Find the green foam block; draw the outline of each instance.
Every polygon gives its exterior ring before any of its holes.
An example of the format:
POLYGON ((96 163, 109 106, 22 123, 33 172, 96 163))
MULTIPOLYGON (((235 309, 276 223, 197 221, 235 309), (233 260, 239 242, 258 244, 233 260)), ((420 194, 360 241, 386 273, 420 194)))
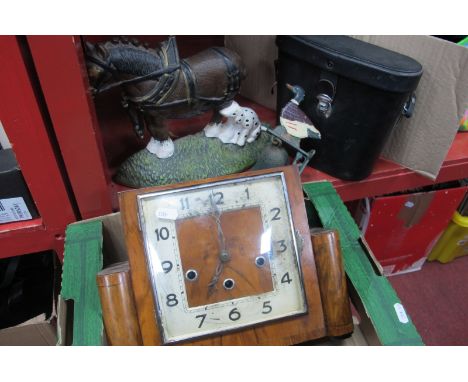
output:
POLYGON ((317 211, 324 228, 338 230, 340 234, 340 240, 345 269, 347 275, 358 295, 377 333, 381 345, 424 345, 421 338, 409 316, 406 314, 408 322, 401 322, 395 309, 395 304, 402 304, 395 291, 385 276, 377 275, 359 241, 360 237, 360 232, 353 219, 337 193, 330 182, 326 182, 305 183, 303 187, 305 192, 317 211))
POLYGON ((64 300, 73 300, 74 304, 73 331, 73 345, 81 346, 86 345, 94 346, 102 344, 103 327, 101 306, 96 283, 96 275, 102 268, 103 264, 102 247, 103 242, 102 221, 93 221, 69 225, 66 231, 65 252, 62 275, 62 284, 61 295, 64 300))

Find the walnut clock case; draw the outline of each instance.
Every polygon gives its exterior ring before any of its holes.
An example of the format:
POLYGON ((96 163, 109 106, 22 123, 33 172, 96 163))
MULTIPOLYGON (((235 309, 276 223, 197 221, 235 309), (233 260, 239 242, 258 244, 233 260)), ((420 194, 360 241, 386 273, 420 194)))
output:
POLYGON ((295 167, 291 166, 227 176, 174 185, 129 191, 120 194, 121 211, 132 276, 132 281, 142 338, 145 345, 179 344, 208 345, 288 345, 326 336, 325 322, 300 179, 295 167))

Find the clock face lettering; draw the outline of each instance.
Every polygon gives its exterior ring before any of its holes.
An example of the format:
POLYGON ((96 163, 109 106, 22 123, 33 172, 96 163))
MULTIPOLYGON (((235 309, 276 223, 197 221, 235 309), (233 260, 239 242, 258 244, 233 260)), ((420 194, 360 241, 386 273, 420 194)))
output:
POLYGON ((141 227, 145 243, 145 253, 156 304, 158 319, 164 344, 236 329, 272 320, 304 313, 307 309, 289 203, 283 173, 275 173, 266 175, 213 183, 208 185, 183 188, 138 196, 138 202, 141 227))

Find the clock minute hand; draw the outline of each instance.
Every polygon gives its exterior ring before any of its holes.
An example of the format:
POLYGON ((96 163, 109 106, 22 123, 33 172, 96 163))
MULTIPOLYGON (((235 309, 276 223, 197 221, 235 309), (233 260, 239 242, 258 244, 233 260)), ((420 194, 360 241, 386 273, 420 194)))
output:
POLYGON ((221 213, 215 202, 213 197, 211 197, 210 200, 211 206, 213 211, 212 215, 216 223, 219 244, 221 249, 219 255, 219 260, 224 263, 229 261, 230 260, 230 256, 226 248, 225 238, 221 223, 221 213))
POLYGON ((212 216, 214 217, 216 223, 219 243, 221 249, 218 258, 218 263, 215 272, 213 276, 208 284, 209 290, 209 294, 211 294, 214 288, 217 283, 226 263, 230 261, 231 257, 227 251, 226 246, 225 240, 224 233, 222 229, 220 217, 221 217, 221 213, 214 201, 212 196, 210 200, 213 212, 212 216))

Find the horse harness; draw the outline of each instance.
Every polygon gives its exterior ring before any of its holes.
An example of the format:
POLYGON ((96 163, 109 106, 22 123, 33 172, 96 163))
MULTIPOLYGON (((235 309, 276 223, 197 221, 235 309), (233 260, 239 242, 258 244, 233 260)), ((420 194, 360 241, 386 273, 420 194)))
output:
MULTIPOLYGON (((149 80, 157 80, 155 86, 145 94, 141 96, 130 96, 124 93, 122 103, 125 108, 133 108, 140 112, 148 110, 162 109, 184 104, 191 104, 197 101, 208 102, 216 102, 221 104, 228 100, 230 95, 237 93, 240 87, 241 78, 239 69, 221 49, 215 47, 209 48, 220 56, 226 65, 228 81, 228 85, 222 97, 204 97, 197 94, 194 74, 189 64, 183 59, 179 59, 177 44, 174 36, 170 36, 168 40, 163 42, 159 51, 157 52, 164 67, 150 73, 133 78, 116 82, 95 90, 99 93, 109 90, 118 86, 126 86, 149 80), (189 94, 187 98, 166 102, 165 101, 171 93, 173 89, 177 84, 177 80, 182 74, 189 94)), ((117 70, 107 63, 102 61, 95 57, 91 56, 87 56, 88 60, 101 67, 115 76, 117 74, 117 70)))

